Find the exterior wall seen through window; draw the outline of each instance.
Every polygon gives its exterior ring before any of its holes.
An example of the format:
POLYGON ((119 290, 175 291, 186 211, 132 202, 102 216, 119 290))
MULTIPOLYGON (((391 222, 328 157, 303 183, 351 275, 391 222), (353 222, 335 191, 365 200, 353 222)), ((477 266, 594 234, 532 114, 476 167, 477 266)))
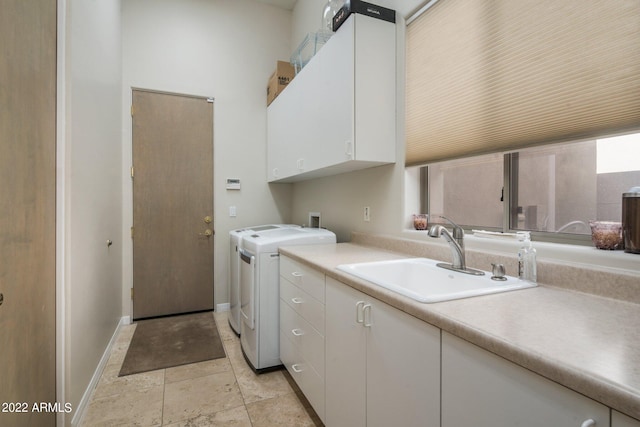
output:
POLYGON ((475 228, 508 231, 525 230, 558 234, 590 235, 589 220, 621 222, 622 193, 640 184, 640 134, 633 134, 620 138, 608 138, 529 148, 514 152, 485 155, 436 163, 424 166, 427 178, 423 183, 422 192, 432 222, 438 222, 438 215, 444 215, 469 228, 475 228), (505 194, 503 188, 511 188, 510 194, 505 194), (505 164, 509 173, 504 173, 505 164))

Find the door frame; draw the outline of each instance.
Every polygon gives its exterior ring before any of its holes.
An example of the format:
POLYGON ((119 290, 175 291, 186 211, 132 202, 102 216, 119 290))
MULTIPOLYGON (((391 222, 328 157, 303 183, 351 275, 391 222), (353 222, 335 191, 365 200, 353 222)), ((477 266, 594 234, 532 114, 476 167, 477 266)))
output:
MULTIPOLYGON (((55 247, 56 255, 56 292, 56 395, 57 402, 67 403, 66 384, 66 362, 67 358, 66 343, 66 277, 65 273, 67 264, 65 246, 66 224, 66 206, 68 199, 66 188, 67 163, 66 136, 66 43, 66 20, 67 0, 57 0, 57 47, 56 60, 57 64, 56 89, 56 205, 56 243, 55 247)), ((66 426, 67 414, 63 411, 57 412, 56 421, 58 426, 66 426)), ((73 408, 75 412, 82 408, 73 408)), ((73 412, 69 417, 73 416, 73 412)))
MULTIPOLYGON (((126 136, 127 140, 123 142, 123 169, 124 173, 123 180, 123 233, 122 237, 123 245, 123 314, 128 313, 123 319, 124 324, 129 324, 133 322, 133 300, 130 293, 134 286, 133 279, 133 240, 130 233, 133 226, 133 180, 129 174, 133 165, 133 122, 130 108, 133 104, 133 91, 139 91, 209 100, 213 103, 213 138, 211 142, 213 150, 212 166, 214 235, 214 246, 212 262, 214 264, 216 243, 215 236, 215 223, 216 219, 215 198, 215 121, 216 109, 214 96, 200 95, 192 93, 157 89, 139 86, 129 86, 123 97, 123 129, 127 129, 126 136)), ((214 284, 213 289, 213 306, 215 312, 216 304, 214 284)), ((214 280, 215 278, 215 264, 214 266, 214 280)))

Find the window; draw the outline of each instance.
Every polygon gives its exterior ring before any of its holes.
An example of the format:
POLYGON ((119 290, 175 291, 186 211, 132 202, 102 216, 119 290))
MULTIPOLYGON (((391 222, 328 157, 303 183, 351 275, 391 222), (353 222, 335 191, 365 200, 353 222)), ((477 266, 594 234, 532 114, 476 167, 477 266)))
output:
POLYGON ((413 195, 419 190, 421 211, 431 214, 431 222, 440 213, 468 227, 505 231, 526 230, 551 236, 588 241, 591 219, 621 221, 621 194, 640 183, 639 141, 637 133, 640 127, 640 10, 636 0, 593 0, 587 8, 581 0, 491 0, 480 2, 457 0, 433 0, 408 21, 406 36, 406 153, 407 177, 421 177, 409 180, 406 189, 411 210, 419 209, 413 195))
POLYGON ((485 228, 502 229, 503 221, 503 205, 502 198, 503 176, 503 156, 499 154, 492 154, 469 159, 465 159, 433 164, 426 168, 428 185, 425 195, 428 201, 428 211, 434 219, 437 215, 445 215, 460 224, 471 225, 481 225, 485 228))
POLYGON ((571 236, 590 235, 589 220, 621 221, 622 194, 640 183, 640 132, 629 135, 523 149, 517 152, 499 153, 430 164, 421 168, 423 178, 421 192, 423 210, 437 223, 437 215, 444 215, 469 228, 508 231, 526 230, 571 240, 571 236))

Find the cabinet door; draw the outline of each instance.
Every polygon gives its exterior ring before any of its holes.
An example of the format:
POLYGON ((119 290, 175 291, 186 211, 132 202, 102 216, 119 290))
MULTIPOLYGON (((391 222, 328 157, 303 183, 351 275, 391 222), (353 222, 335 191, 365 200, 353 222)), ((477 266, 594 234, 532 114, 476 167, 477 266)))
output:
POLYGON ((598 427, 606 427, 610 425, 608 408, 588 398, 454 336, 443 332, 442 337, 442 427, 536 427, 543 426, 566 427, 579 427, 588 419, 593 419, 598 427))
POLYGON ((355 152, 355 160, 379 162, 395 162, 396 118, 396 24, 355 14, 355 76, 354 88, 355 92, 354 109, 354 137, 356 141, 355 152))
POLYGON ((267 153, 268 181, 283 179, 352 159, 345 155, 345 141, 352 141, 354 79, 353 22, 350 22, 343 31, 337 32, 288 85, 286 89, 276 98, 268 108, 267 119, 267 134, 268 148, 267 153))
POLYGON ((366 423, 366 399, 365 395, 366 385, 366 344, 365 329, 361 324, 356 322, 356 304, 363 299, 363 294, 339 282, 327 277, 326 282, 326 306, 325 345, 326 365, 325 380, 326 388, 325 425, 333 427, 364 427, 366 423))
POLYGON ((371 326, 367 327, 367 427, 408 426, 434 427, 440 426, 440 330, 382 302, 370 299, 371 308, 365 319, 371 326))
MULTIPOLYGON (((305 106, 295 107, 307 110, 302 114, 306 121, 304 138, 300 142, 299 146, 303 153, 304 160, 302 166, 305 171, 315 170, 352 160, 353 156, 347 153, 347 143, 353 144, 354 84, 354 20, 351 16, 343 25, 319 51, 302 71, 299 77, 305 77, 305 106)), ((353 154, 352 144, 349 152, 353 154)))
POLYGON ((611 427, 640 427, 640 421, 627 416, 616 411, 612 411, 612 418, 611 427))
MULTIPOLYGON (((296 138, 298 138, 300 134, 292 134, 292 128, 295 128, 300 118, 295 115, 299 113, 296 109, 291 109, 289 105, 294 105, 301 102, 301 96, 302 92, 299 90, 285 90, 279 97, 274 100, 267 110, 267 138, 268 142, 267 157, 267 180, 270 181, 287 178, 298 173, 297 164, 297 157, 299 154, 294 151, 296 138)), ((288 85, 293 85, 294 80, 288 85)), ((248 157, 253 153, 247 153, 248 157)))

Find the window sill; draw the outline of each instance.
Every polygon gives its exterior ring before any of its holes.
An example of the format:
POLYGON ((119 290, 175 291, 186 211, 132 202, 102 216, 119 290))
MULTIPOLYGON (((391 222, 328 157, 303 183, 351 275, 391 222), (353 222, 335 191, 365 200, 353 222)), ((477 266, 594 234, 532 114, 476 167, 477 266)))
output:
MULTIPOLYGON (((537 252, 537 258, 577 266, 586 265, 590 268, 598 267, 603 269, 619 271, 635 274, 640 273, 640 254, 630 254, 621 250, 615 251, 599 250, 594 247, 534 241, 533 245, 537 252)), ((522 243, 514 240, 495 239, 465 235, 465 247, 471 250, 499 252, 515 256, 522 243)), ((402 237, 414 240, 430 241, 430 243, 446 245, 445 239, 434 239, 428 237, 426 231, 419 231, 407 229, 402 232, 402 237)))

